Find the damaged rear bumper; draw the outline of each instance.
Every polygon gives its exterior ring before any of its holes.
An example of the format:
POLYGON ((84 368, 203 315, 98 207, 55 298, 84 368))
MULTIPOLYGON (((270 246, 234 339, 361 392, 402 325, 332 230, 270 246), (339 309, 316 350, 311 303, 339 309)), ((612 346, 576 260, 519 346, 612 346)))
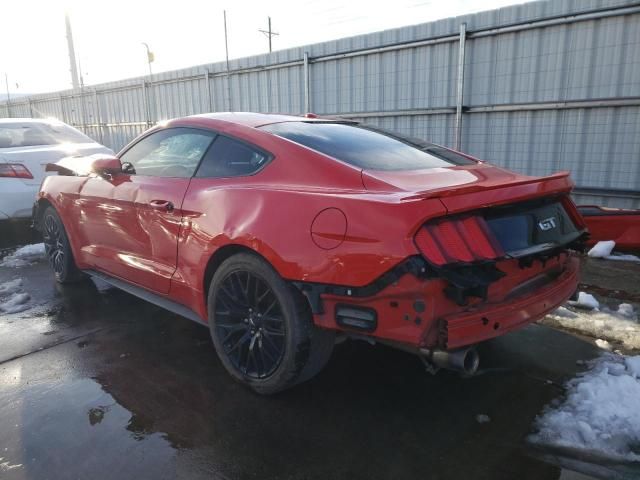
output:
POLYGON ((540 319, 566 301, 575 293, 579 278, 579 259, 572 256, 567 261, 566 268, 553 282, 519 298, 496 305, 486 305, 461 313, 450 314, 439 319, 439 341, 445 349, 454 349, 483 341, 522 327, 529 323, 540 319))
MULTIPOLYGON (((315 324, 321 327, 344 331, 360 337, 365 335, 383 343, 399 345, 413 350, 438 348, 451 351, 501 335, 537 320, 556 308, 572 296, 577 288, 579 271, 579 259, 571 253, 563 253, 555 257, 532 261, 533 265, 523 266, 517 259, 507 260, 498 265, 506 274, 490 286, 487 299, 475 298, 466 305, 459 305, 445 293, 450 284, 446 279, 433 277, 419 269, 404 269, 404 274, 394 275, 384 287, 364 294, 356 289, 340 292, 328 290, 318 294, 322 308, 313 310, 315 324)), ((309 296, 310 291, 302 291, 309 296)))

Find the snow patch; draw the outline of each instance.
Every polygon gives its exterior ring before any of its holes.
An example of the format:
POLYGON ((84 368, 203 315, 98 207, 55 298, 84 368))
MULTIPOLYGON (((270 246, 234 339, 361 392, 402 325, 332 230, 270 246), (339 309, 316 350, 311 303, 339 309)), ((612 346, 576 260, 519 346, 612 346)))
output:
POLYGON ((568 318, 576 318, 578 315, 564 306, 559 306, 552 314, 559 317, 568 318))
POLYGON ((603 258, 608 260, 621 261, 640 262, 640 258, 634 255, 617 253, 612 255, 612 252, 615 246, 615 241, 610 240, 608 241, 599 241, 590 249, 587 255, 592 258, 603 258))
POLYGON ((15 293, 21 290, 22 284, 22 279, 18 278, 13 280, 5 282, 0 284, 0 296, 9 295, 7 294, 15 293))
POLYGON ((21 464, 12 464, 8 461, 3 461, 6 460, 2 457, 0 457, 0 472, 5 471, 9 471, 24 466, 21 464))
POLYGON ((604 350, 610 351, 612 350, 612 346, 608 341, 600 339, 596 339, 595 342, 596 345, 600 348, 604 350))
POLYGON ((17 249, 17 250, 0 260, 0 267, 10 267, 12 268, 28 266, 44 258, 45 254, 45 250, 44 243, 35 244, 27 245, 17 249))
POLYGON ((612 251, 615 246, 615 241, 610 240, 608 241, 600 241, 595 244, 589 251, 587 255, 593 258, 602 258, 610 255, 612 251))
POLYGON ((0 284, 0 313, 15 313, 23 311, 30 308, 27 304, 30 299, 30 294, 23 292, 22 288, 23 280, 18 278, 0 284))
POLYGON ((544 318, 541 323, 551 326, 577 331, 593 337, 602 341, 622 343, 628 349, 640 349, 640 325, 636 311, 628 304, 621 304, 616 311, 611 311, 606 307, 602 307, 602 311, 594 309, 590 311, 575 310, 565 307, 561 307, 544 318))
POLYGON ((0 312, 9 313, 15 313, 23 311, 28 309, 30 306, 26 305, 30 298, 30 295, 27 293, 14 293, 0 301, 0 312))
POLYGON ((480 424, 489 423, 491 420, 489 416, 485 414, 477 414, 475 418, 478 423, 480 424))
POLYGON ((631 319, 635 317, 635 312, 633 306, 633 305, 626 303, 621 303, 618 307, 617 311, 616 313, 620 315, 631 319))
POLYGON ((634 256, 636 255, 626 254, 614 254, 612 255, 608 255, 604 257, 605 259, 609 260, 620 261, 624 261, 635 262, 640 263, 640 257, 634 256))
POLYGON ((640 461, 640 409, 637 404, 640 397, 640 356, 626 357, 607 353, 594 361, 588 362, 591 369, 566 383, 566 399, 558 407, 548 407, 535 421, 536 433, 528 437, 531 442, 543 445, 574 448, 598 453, 617 460, 640 461))
POLYGON ((578 297, 577 301, 569 301, 568 304, 579 308, 590 309, 588 310, 599 309, 600 305, 597 299, 592 295, 582 291, 578 293, 578 297))

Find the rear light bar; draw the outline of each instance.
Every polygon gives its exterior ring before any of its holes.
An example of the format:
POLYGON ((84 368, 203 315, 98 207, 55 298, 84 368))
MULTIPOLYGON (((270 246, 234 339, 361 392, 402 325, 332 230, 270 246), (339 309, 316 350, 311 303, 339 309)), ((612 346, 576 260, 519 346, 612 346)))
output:
POLYGON ((33 179, 33 175, 31 173, 24 165, 20 164, 6 164, 2 163, 4 164, 0 164, 0 178, 14 178, 29 179, 33 179))
POLYGON ((415 237, 415 242, 419 250, 428 261, 438 266, 453 263, 469 263, 495 259, 505 255, 503 250, 491 232, 482 217, 472 216, 463 218, 449 219, 427 224, 420 228, 415 237))
POLYGON ((561 203, 569 217, 574 224, 578 229, 586 229, 586 224, 582 216, 578 210, 575 204, 569 196, 565 196, 561 199, 561 203))

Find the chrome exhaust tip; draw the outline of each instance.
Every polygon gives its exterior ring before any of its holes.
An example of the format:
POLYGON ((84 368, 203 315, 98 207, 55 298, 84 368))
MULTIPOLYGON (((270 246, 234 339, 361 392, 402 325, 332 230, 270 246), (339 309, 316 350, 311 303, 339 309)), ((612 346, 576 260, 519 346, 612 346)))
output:
POLYGON ((470 376, 476 373, 479 366, 480 357, 477 351, 474 347, 469 347, 450 351, 422 349, 420 351, 431 363, 440 368, 457 371, 470 376))

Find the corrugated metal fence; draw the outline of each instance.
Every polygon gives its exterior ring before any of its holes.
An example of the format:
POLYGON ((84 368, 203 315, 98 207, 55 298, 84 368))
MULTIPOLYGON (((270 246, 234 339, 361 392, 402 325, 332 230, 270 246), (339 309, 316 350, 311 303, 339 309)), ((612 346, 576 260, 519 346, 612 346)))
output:
POLYGON ((210 111, 309 112, 353 118, 453 147, 524 173, 538 175, 570 169, 578 187, 578 201, 621 207, 640 207, 640 2, 620 0, 554 0, 526 4, 230 61, 229 70, 224 62, 71 90, 22 98, 0 104, 0 116, 55 117, 73 125, 116 150, 158 120, 210 111))

